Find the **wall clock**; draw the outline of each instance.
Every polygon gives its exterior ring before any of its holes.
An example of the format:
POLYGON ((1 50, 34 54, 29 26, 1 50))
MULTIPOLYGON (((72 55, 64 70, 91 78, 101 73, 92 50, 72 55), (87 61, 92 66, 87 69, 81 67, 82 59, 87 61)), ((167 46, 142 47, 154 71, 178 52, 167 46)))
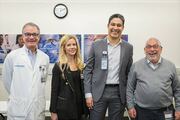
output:
POLYGON ((68 13, 68 7, 64 4, 57 4, 56 6, 55 4, 54 11, 53 10, 54 14, 57 18, 61 18, 61 19, 66 17, 68 13))

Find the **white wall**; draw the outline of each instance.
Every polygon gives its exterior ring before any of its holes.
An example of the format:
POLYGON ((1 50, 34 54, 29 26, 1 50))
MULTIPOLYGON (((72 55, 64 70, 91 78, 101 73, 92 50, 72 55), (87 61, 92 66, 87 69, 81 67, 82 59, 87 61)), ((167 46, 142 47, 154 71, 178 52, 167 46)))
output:
POLYGON ((114 13, 120 13, 124 15, 126 19, 125 28, 124 33, 129 35, 129 42, 134 45, 134 61, 138 60, 144 56, 143 48, 146 40, 151 36, 159 38, 164 48, 163 56, 169 59, 176 64, 177 67, 180 67, 180 55, 176 54, 179 50, 180 40, 180 22, 180 0, 141 0, 111 0, 109 3, 109 0, 93 0, 89 1, 85 0, 74 1, 68 0, 61 1, 55 0, 52 3, 52 0, 38 0, 34 1, 30 0, 0 0, 0 33, 6 33, 13 34, 21 33, 21 29, 23 25, 27 22, 32 21, 38 24, 41 29, 41 33, 79 33, 83 34, 88 33, 107 33, 107 22, 110 15, 114 13), (68 16, 64 19, 57 19, 53 14, 53 8, 56 4, 61 2, 66 4, 69 8, 69 12, 68 16))

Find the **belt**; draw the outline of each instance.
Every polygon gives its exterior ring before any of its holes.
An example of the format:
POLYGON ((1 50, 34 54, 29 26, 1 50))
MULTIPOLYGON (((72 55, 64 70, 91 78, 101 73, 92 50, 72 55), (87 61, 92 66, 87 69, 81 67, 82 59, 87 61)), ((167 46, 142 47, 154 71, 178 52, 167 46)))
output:
POLYGON ((107 84, 104 86, 109 87, 118 87, 120 85, 118 84, 107 84))

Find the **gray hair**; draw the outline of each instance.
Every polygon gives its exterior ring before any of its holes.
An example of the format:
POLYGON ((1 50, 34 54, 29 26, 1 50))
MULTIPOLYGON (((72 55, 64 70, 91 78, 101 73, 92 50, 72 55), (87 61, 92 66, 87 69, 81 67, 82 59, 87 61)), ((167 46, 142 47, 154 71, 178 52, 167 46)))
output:
POLYGON ((161 43, 158 39, 154 37, 150 37, 146 42, 145 47, 147 45, 150 40, 155 40, 158 44, 161 48, 162 47, 161 43))
POLYGON ((40 29, 38 25, 32 22, 29 22, 25 24, 22 29, 22 34, 26 26, 31 26, 36 27, 40 35, 40 29))

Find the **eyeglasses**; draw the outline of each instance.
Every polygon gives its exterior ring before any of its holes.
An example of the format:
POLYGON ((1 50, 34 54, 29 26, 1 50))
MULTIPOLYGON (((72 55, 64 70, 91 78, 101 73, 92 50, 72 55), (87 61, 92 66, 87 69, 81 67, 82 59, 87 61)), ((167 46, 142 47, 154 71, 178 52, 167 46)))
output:
POLYGON ((32 37, 30 36, 36 37, 40 35, 37 33, 25 33, 23 34, 27 37, 32 37))
POLYGON ((161 46, 158 45, 154 45, 150 46, 152 45, 147 45, 146 48, 148 49, 152 48, 157 49, 161 46))

